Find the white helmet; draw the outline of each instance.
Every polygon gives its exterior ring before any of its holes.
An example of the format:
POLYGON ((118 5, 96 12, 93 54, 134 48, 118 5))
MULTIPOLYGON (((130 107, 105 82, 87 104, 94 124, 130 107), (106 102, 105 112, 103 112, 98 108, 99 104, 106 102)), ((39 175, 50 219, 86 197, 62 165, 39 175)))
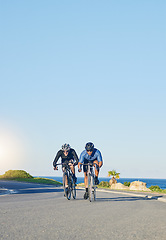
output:
POLYGON ((66 143, 62 145, 61 149, 64 151, 69 151, 71 147, 70 146, 70 145, 66 143))

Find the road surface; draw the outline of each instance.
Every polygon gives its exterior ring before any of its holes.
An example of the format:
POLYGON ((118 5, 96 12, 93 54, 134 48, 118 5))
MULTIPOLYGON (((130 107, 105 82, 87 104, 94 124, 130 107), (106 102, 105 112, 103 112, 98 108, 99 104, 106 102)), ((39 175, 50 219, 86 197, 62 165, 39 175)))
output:
POLYGON ((104 192, 97 192, 97 201, 93 203, 83 199, 84 190, 77 190, 77 200, 67 200, 63 195, 63 190, 61 187, 57 187, 45 185, 0 181, 0 186, 11 189, 13 194, 4 195, 0 195, 0 240, 37 240, 76 239, 81 240, 85 239, 92 240, 103 240, 107 239, 122 240, 166 240, 166 203, 151 199, 139 196, 124 195, 120 193, 104 192))

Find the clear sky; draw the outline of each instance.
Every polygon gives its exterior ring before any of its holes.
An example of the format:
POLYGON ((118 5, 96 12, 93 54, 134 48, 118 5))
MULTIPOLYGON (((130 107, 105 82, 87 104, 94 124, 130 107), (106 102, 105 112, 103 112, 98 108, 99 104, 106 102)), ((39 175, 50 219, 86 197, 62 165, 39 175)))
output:
POLYGON ((101 152, 103 156, 104 165, 100 172, 100 176, 106 177, 108 171, 114 169, 119 172, 121 177, 135 177, 166 178, 166 14, 166 0, 140 0, 125 0, 83 1, 29 0, 25 1, 17 0, 0 0, 0 175, 10 169, 21 169, 25 170, 34 176, 60 176, 62 171, 54 172, 52 163, 56 153, 64 142, 69 143, 79 155, 84 149, 86 142, 92 141, 101 152))

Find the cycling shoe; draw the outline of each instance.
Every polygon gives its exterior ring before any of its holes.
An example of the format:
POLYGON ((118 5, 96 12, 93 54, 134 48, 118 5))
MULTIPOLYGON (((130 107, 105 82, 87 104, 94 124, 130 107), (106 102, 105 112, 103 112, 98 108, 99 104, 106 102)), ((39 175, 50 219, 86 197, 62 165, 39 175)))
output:
POLYGON ((88 192, 85 192, 84 197, 84 199, 88 199, 89 195, 88 192))
POLYGON ((98 185, 99 183, 99 181, 97 177, 95 177, 94 181, 95 185, 98 185))

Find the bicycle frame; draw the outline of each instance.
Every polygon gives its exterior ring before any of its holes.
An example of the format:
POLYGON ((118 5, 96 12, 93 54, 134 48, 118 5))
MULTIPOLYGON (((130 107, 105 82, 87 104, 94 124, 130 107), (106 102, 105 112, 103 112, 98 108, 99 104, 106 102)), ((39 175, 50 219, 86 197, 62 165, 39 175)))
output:
POLYGON ((70 164, 62 163, 60 164, 56 164, 58 165, 62 165, 63 168, 64 166, 63 177, 63 183, 64 193, 67 199, 70 200, 71 198, 71 193, 73 197, 74 200, 76 197, 76 191, 75 184, 73 180, 73 174, 69 165, 70 164))
POLYGON ((88 181, 88 186, 89 200, 90 202, 95 201, 96 201, 96 186, 94 182, 94 175, 95 177, 94 170, 94 165, 92 163, 88 162, 87 164, 83 164, 83 165, 87 165, 88 167, 87 173, 88 181))

